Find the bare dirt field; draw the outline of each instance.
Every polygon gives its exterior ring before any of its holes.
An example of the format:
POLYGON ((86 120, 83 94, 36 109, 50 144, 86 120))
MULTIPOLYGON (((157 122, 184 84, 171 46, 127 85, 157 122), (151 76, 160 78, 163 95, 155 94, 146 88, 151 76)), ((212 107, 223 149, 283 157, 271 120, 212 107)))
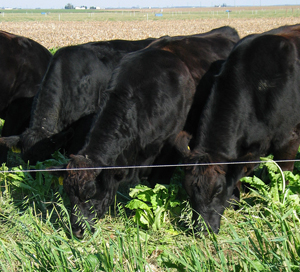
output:
POLYGON ((159 37, 165 35, 185 35, 205 32, 215 28, 227 25, 234 27, 239 33, 241 37, 254 33, 260 33, 283 25, 300 23, 300 18, 291 17, 289 18, 268 18, 246 19, 210 19, 188 20, 135 21, 121 22, 108 21, 92 22, 63 22, 59 21, 39 22, 0 22, 0 29, 6 31, 27 37, 35 40, 48 48, 52 48, 83 43, 93 41, 116 39, 143 39, 149 37, 159 37))

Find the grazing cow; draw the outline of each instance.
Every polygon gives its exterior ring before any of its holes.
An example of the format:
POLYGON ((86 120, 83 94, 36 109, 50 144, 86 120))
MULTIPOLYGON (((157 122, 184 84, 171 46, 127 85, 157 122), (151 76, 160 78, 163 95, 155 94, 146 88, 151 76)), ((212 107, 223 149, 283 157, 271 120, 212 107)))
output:
MULTIPOLYGON (((191 151, 187 147, 190 136, 183 131, 178 135, 179 150, 184 150, 186 157, 185 161, 194 164, 223 162, 228 164, 217 164, 193 166, 187 167, 184 186, 190 198, 193 209, 200 214, 210 229, 217 233, 219 230, 221 217, 240 178, 246 175, 255 166, 249 161, 258 161, 260 157, 272 153, 275 159, 286 160, 294 159, 300 143, 300 94, 300 61, 299 57, 300 47, 300 25, 282 27, 261 34, 251 35, 243 39, 238 43, 222 66, 220 74, 216 77, 215 82, 200 120, 196 144, 191 151), (232 162, 244 162, 239 164, 229 164, 232 162)), ((280 163, 283 170, 293 170, 293 162, 280 163)))
POLYGON ((186 118, 191 105, 197 84, 212 62, 220 58, 225 59, 239 37, 234 29, 225 27, 225 32, 231 29, 231 35, 224 35, 221 29, 214 34, 208 33, 200 37, 172 38, 164 38, 154 42, 145 49, 126 55, 113 74, 109 89, 104 92, 105 98, 102 99, 102 105, 89 135, 87 142, 81 151, 76 155, 71 156, 70 163, 59 168, 67 168, 65 172, 60 171, 65 177, 64 188, 70 198, 72 209, 71 221, 73 232, 77 237, 81 237, 83 233, 82 221, 78 219, 83 215, 91 224, 94 217, 102 217, 112 203, 120 182, 129 181, 136 183, 140 178, 149 175, 149 169, 138 169, 126 168, 126 166, 137 165, 147 166, 153 163, 164 146, 174 147, 174 142, 179 131, 183 129, 186 118), (75 168, 85 168, 106 167, 108 166, 124 166, 124 169, 99 169, 83 170, 75 168), (79 215, 75 212, 77 207, 79 215))
POLYGON ((141 49, 151 43, 154 39, 150 38, 145 40, 134 41, 118 40, 95 42, 61 48, 56 52, 51 61, 47 72, 43 81, 39 92, 35 98, 32 115, 29 128, 20 135, 2 138, 0 138, 0 144, 10 147, 18 147, 22 152, 22 156, 25 161, 29 160, 31 164, 50 158, 52 153, 62 147, 68 154, 77 153, 83 145, 94 115, 98 110, 102 91, 105 90, 110 79, 113 70, 125 54, 141 49))
MULTIPOLYGON (((46 48, 31 39, 9 33, 4 31, 0 31, 0 118, 6 120, 1 133, 5 137, 22 133, 29 125, 30 116, 33 97, 37 92, 40 84, 45 73, 52 55, 46 48)), ((6 161, 8 149, 6 146, 0 146, 0 164, 6 161)))
MULTIPOLYGON (((204 74, 206 78, 210 78, 212 73, 222 65, 218 62, 224 61, 237 41, 240 39, 235 29, 227 26, 214 29, 209 32, 188 36, 171 37, 158 40, 152 43, 151 47, 170 51, 177 55, 182 60, 186 63, 194 79, 196 87, 199 84, 204 74), (210 70, 209 75, 205 75, 208 70, 210 70)), ((170 164, 174 164, 178 163, 181 157, 173 146, 174 145, 165 144, 160 154, 153 163, 155 165, 170 164)), ((157 182, 163 184, 168 182, 174 172, 174 168, 168 167, 170 168, 155 168, 150 174, 148 178, 151 186, 154 187, 157 182)), ((208 94, 207 88, 202 88, 202 83, 197 88, 196 97, 199 97, 198 101, 191 109, 200 112, 207 98, 208 94)), ((211 81, 205 79, 203 81, 211 81)))

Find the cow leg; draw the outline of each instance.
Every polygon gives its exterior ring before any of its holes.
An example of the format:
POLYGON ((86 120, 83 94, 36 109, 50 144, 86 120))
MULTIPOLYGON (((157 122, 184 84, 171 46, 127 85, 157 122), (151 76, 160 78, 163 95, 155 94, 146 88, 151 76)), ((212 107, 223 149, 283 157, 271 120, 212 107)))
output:
POLYGON ((29 123, 33 98, 27 98, 23 97, 25 98, 20 98, 13 101, 9 106, 6 113, 4 126, 3 127, 1 135, 2 137, 6 137, 21 134, 29 125, 29 123))
POLYGON ((81 118, 75 122, 71 126, 74 130, 74 134, 71 140, 68 141, 66 145, 66 150, 68 155, 75 154, 76 154, 81 150, 85 143, 86 139, 87 136, 93 123, 93 119, 95 115, 94 113, 88 115, 81 118))
MULTIPOLYGON (((179 153, 175 147, 171 144, 170 143, 166 143, 158 156, 155 160, 153 164, 156 165, 171 165, 178 164, 181 158, 179 153)), ((173 174, 174 174, 175 168, 176 167, 159 167, 157 168, 153 168, 148 178, 151 187, 154 188, 156 184, 169 184, 173 174)))
POLYGON ((1 144, 0 149, 0 167, 1 167, 3 163, 7 162, 7 157, 9 149, 10 148, 5 147, 7 146, 2 146, 1 144))
MULTIPOLYGON (((9 107, 7 109, 6 114, 4 118, 5 122, 2 129, 1 134, 2 137, 6 137, 21 134, 29 125, 30 115, 33 98, 24 98, 26 97, 17 99, 10 103, 9 107)), ((0 146, 0 165, 5 162, 7 162, 7 157, 9 148, 5 146, 0 146)))

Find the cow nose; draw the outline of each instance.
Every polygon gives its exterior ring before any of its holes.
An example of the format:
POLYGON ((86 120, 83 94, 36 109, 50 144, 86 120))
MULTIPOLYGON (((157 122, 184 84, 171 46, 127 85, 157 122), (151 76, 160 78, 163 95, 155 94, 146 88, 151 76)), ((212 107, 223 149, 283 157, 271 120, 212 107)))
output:
POLYGON ((81 229, 76 229, 78 230, 72 230, 74 236, 78 238, 78 239, 82 239, 83 237, 83 232, 85 232, 81 229))

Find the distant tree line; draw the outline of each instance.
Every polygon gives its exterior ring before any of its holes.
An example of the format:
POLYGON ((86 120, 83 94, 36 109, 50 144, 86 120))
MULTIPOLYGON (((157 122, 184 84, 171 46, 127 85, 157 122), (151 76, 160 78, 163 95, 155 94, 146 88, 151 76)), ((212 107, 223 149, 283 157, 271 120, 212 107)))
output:
POLYGON ((65 9, 74 9, 75 7, 70 3, 68 3, 65 7, 65 9))
MULTIPOLYGON (((65 9, 75 9, 75 8, 71 3, 67 3, 69 4, 65 5, 65 9)), ((83 9, 87 9, 87 6, 82 6, 79 8, 83 9)), ((90 9, 96 9, 96 7, 90 7, 90 9)))

